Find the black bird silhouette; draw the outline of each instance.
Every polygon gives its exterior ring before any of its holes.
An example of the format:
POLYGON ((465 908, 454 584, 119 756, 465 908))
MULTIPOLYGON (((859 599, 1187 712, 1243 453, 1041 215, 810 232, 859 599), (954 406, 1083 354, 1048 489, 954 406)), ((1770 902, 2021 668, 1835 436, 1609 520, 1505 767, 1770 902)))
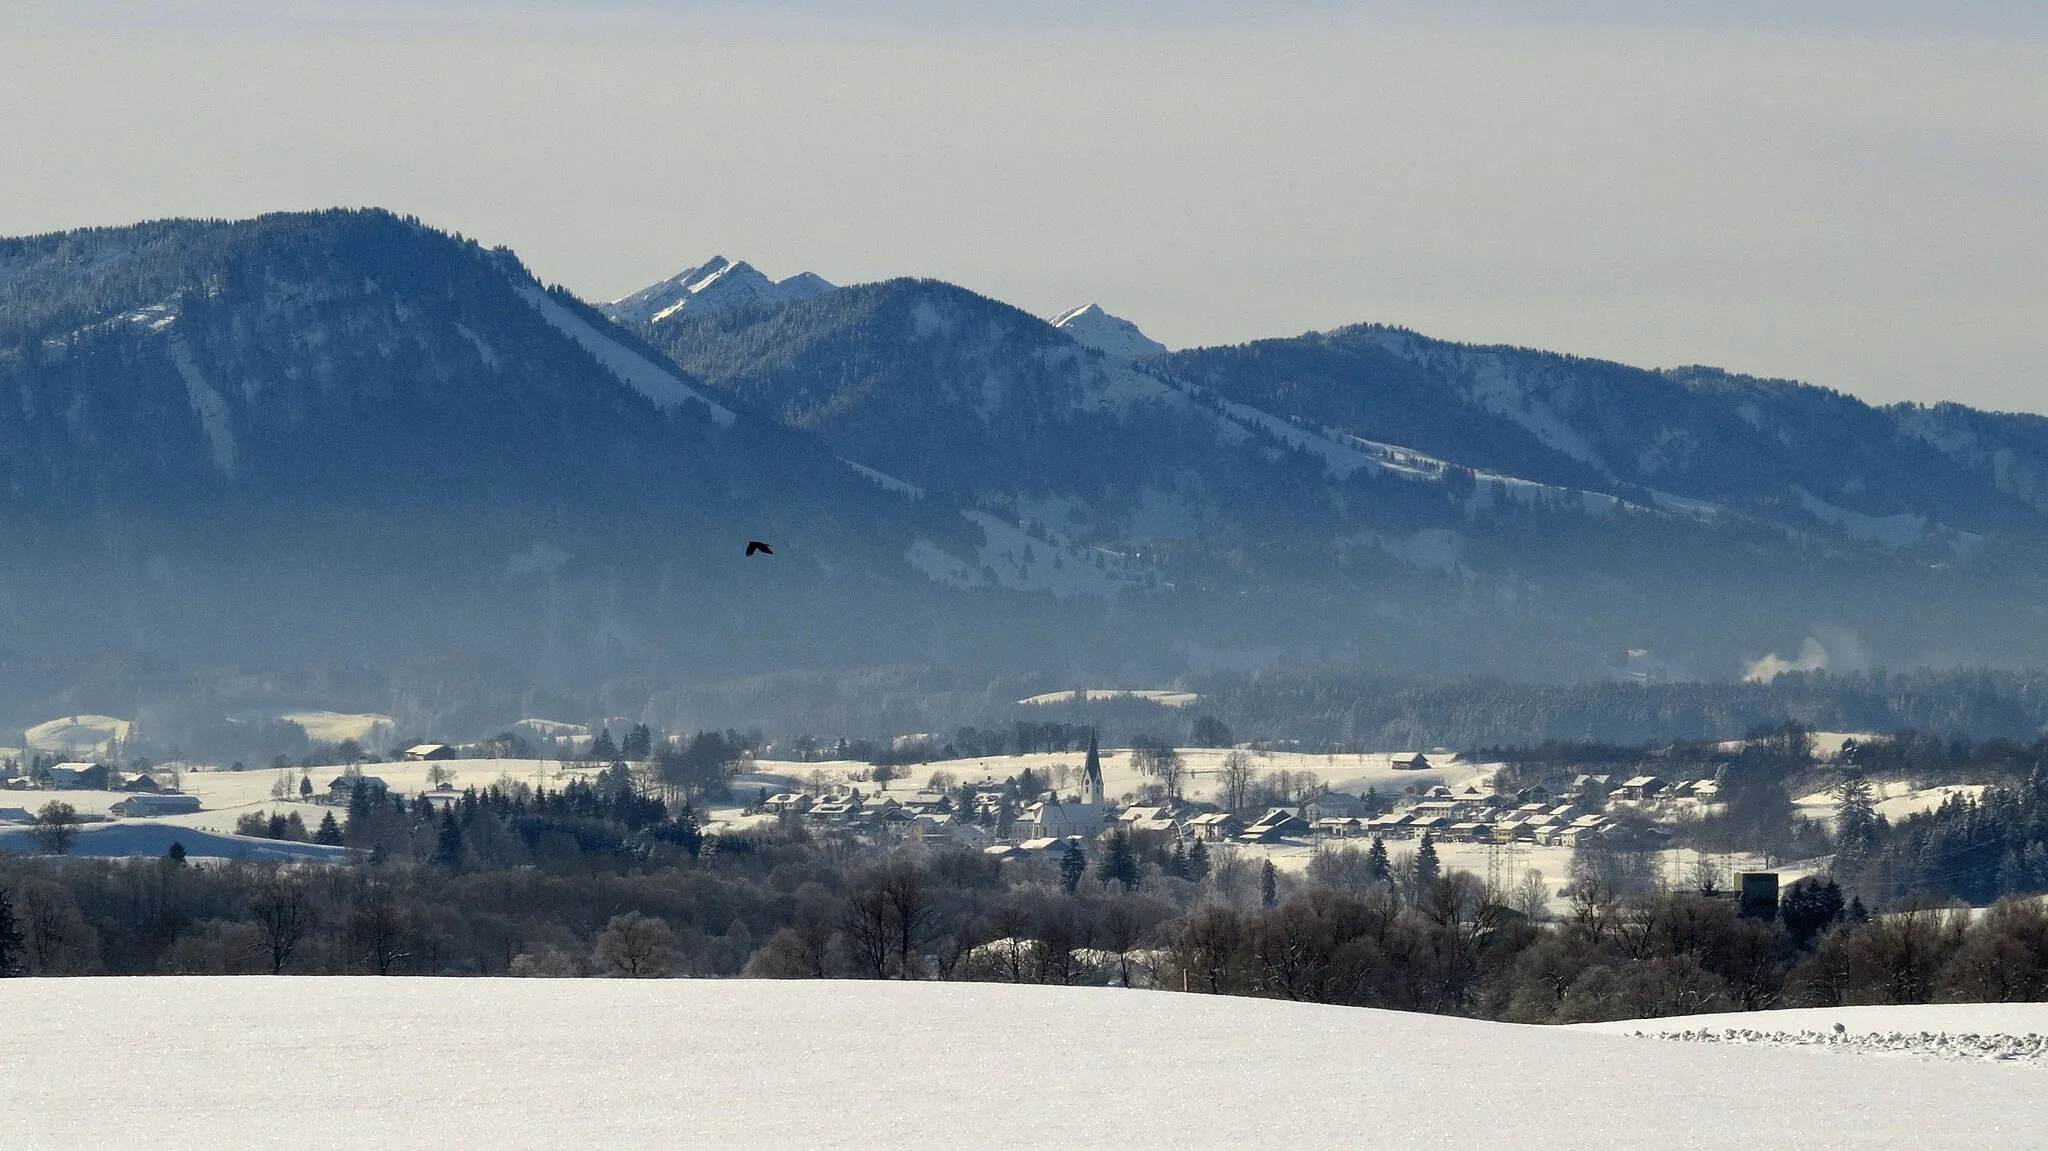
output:
POLYGON ((766 543, 756 540, 748 542, 745 554, 750 557, 758 553, 774 555, 772 548, 766 543))

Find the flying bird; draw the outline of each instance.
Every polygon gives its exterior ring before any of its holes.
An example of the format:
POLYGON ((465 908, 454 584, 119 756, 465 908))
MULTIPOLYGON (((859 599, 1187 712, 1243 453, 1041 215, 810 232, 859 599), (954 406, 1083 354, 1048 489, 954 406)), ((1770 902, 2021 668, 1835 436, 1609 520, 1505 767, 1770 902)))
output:
POLYGON ((756 540, 748 542, 745 554, 750 557, 758 553, 774 555, 772 548, 766 543, 756 540))

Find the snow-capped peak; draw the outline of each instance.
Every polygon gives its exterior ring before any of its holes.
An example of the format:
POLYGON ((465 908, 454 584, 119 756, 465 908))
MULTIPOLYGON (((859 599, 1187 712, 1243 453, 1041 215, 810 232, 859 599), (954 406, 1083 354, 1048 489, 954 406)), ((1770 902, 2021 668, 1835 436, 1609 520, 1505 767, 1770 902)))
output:
POLYGON ((1051 323, 1082 345, 1096 350, 1111 358, 1133 361, 1164 354, 1168 351, 1166 346, 1146 336, 1135 324, 1107 312, 1094 302, 1054 316, 1051 323))
POLYGON ((775 282, 744 261, 733 262, 720 255, 708 260, 601 308, 610 318, 626 324, 658 323, 682 313, 713 311, 741 305, 796 302, 832 290, 834 285, 807 271, 775 282))

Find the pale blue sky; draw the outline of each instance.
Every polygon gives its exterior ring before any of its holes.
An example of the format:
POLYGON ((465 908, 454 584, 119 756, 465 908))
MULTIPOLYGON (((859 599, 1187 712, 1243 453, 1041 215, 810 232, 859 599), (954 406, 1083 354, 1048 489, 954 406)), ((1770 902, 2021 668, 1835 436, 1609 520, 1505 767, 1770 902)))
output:
POLYGON ((1451 338, 1519 343, 1655 365, 1701 362, 1818 382, 1877 400, 1915 398, 2048 412, 2048 4, 1281 3, 941 4, 911 0, 673 5, 640 0, 346 4, 101 0, 58 6, 0 1, 0 234, 177 215, 228 216, 332 204, 381 204, 519 251, 541 275, 606 299, 716 254, 749 259, 774 276, 812 269, 840 283, 909 273, 950 279, 1044 315, 1094 299, 1174 346, 1234 341, 1372 319, 1451 338))

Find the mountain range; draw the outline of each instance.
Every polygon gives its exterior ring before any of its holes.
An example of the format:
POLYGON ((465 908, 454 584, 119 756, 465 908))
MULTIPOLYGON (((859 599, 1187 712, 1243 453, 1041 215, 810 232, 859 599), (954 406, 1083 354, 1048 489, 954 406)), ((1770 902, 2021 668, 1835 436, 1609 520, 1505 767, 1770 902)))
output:
POLYGON ((808 272, 778 281, 722 256, 613 303, 590 304, 535 277, 515 256, 383 211, 326 211, 235 221, 168 221, 0 241, 0 680, 24 706, 131 714, 136 700, 243 689, 438 700, 479 682, 501 691, 646 693, 665 683, 801 670, 929 663, 1048 681, 1162 682, 1187 669, 1339 662, 1416 675, 1731 676, 1789 667, 2041 662, 2048 523, 2048 419, 1940 404, 1877 407, 1828 389, 1700 367, 1650 370, 1549 352, 1452 343, 1373 324, 1241 345, 1171 351, 1094 304, 1047 320, 944 281, 909 279, 836 287, 808 272), (774 544, 774 559, 740 554, 755 537, 774 544))

